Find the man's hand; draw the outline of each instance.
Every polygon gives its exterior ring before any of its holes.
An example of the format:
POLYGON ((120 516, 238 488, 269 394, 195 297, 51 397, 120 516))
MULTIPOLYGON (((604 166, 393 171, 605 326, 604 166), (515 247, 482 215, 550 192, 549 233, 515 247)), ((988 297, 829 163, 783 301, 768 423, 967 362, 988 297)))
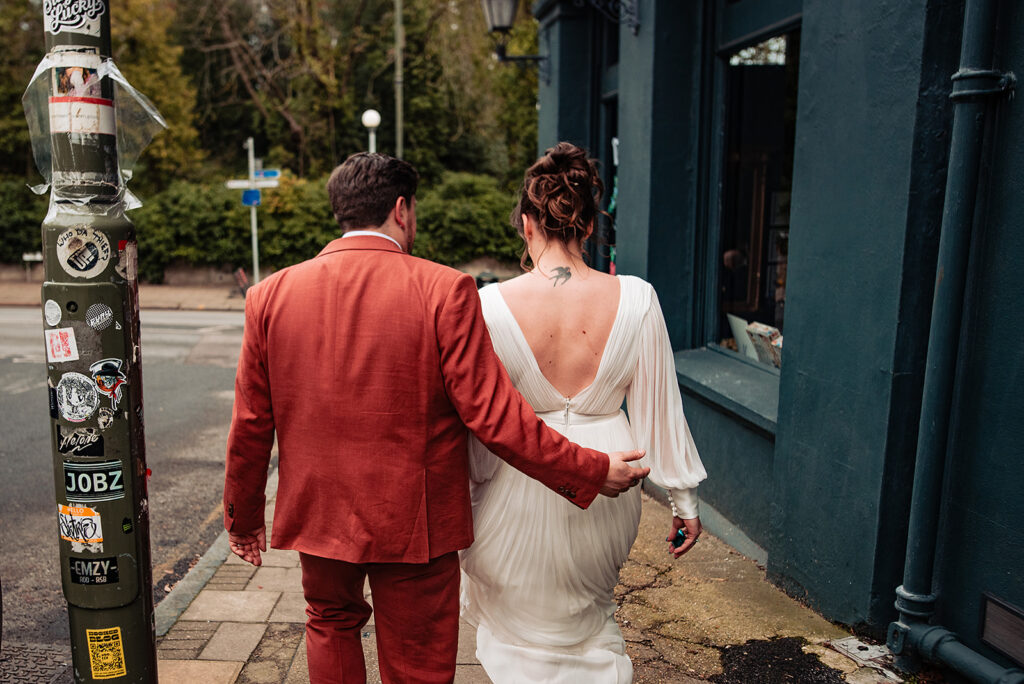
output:
POLYGON ((613 452, 609 454, 609 469, 605 483, 600 490, 601 494, 613 498, 642 481, 650 472, 650 468, 634 468, 628 463, 642 458, 646 453, 643 449, 625 452, 613 452))
POLYGON ((266 550, 266 528, 265 525, 253 534, 244 534, 229 532, 229 546, 232 552, 247 562, 257 566, 262 564, 260 552, 266 550))

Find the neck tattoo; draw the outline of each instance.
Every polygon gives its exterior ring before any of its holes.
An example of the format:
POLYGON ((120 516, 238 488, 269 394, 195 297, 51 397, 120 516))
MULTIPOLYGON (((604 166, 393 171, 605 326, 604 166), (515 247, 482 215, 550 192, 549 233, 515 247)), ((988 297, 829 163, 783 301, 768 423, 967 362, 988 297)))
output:
POLYGON ((553 275, 548 278, 553 281, 553 287, 565 282, 568 282, 572 275, 569 267, 561 266, 553 268, 553 275))

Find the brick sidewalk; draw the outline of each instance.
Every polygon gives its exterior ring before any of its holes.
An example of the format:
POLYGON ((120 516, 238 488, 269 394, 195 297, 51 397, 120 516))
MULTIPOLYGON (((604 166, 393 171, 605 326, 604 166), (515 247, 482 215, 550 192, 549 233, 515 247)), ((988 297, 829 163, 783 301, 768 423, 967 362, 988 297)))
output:
MULTIPOLYGON (((729 649, 750 646, 771 650, 781 637, 796 637, 813 668, 830 668, 847 682, 870 684, 896 681, 877 669, 861 666, 827 646, 829 641, 851 637, 848 632, 832 624, 766 582, 762 568, 706 532, 692 552, 676 562, 667 554, 663 538, 670 515, 665 507, 645 494, 639 537, 622 572, 615 594, 620 607, 616 615, 626 641, 637 684, 694 684, 723 673, 729 649)), ((308 683, 304 631, 305 614, 297 552, 270 550, 263 555, 264 565, 257 569, 228 552, 225 534, 157 608, 159 672, 161 684, 308 683)), ((456 683, 472 684, 490 682, 475 656, 475 629, 461 623, 456 683)), ((373 616, 362 632, 369 683, 379 683, 373 616)), ((270 531, 277 472, 268 479, 267 526, 270 531)))

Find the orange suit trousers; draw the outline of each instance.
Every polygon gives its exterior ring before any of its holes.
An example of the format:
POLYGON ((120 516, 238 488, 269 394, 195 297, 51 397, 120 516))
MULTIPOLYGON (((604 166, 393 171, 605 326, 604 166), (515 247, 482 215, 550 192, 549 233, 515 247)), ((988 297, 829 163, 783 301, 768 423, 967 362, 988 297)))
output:
POLYGON ((381 677, 384 684, 430 684, 453 682, 458 644, 460 566, 457 552, 451 552, 424 563, 352 563, 300 553, 303 591, 307 602, 307 654, 311 684, 365 684, 366 676, 361 633, 372 612, 375 616, 375 628, 381 677), (364 583, 368 577, 374 608, 364 598, 364 583))

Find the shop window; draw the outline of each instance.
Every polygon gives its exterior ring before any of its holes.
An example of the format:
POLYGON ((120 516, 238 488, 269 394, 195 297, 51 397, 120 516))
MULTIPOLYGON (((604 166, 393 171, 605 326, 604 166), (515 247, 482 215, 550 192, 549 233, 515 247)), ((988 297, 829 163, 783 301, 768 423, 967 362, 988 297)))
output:
POLYGON ((718 303, 717 340, 720 345, 765 363, 779 366, 785 316, 787 263, 799 55, 799 29, 726 54, 725 77, 724 150, 718 259, 718 303))

